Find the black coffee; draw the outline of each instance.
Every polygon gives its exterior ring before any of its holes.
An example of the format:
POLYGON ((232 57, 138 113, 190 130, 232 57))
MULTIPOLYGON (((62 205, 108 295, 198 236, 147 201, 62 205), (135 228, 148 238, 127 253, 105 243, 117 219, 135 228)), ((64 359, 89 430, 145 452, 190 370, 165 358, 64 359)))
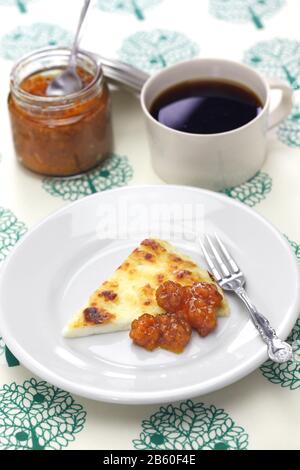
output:
POLYGON ((150 111, 152 116, 158 121, 170 128, 180 131, 196 134, 210 134, 226 132, 240 127, 246 124, 255 118, 261 111, 263 106, 260 100, 253 91, 237 83, 218 80, 206 80, 204 81, 188 81, 180 83, 166 90, 158 96, 152 104, 150 111))

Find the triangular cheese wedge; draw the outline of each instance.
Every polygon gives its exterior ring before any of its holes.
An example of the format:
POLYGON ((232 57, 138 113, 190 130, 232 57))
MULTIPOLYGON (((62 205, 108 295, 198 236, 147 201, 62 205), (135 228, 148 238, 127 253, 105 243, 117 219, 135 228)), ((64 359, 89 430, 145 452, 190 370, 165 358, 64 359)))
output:
MULTIPOLYGON (((62 334, 66 337, 78 337, 124 330, 129 330, 132 322, 144 313, 157 315, 165 312, 158 305, 156 301, 156 290, 164 282, 170 280, 177 282, 183 285, 189 285, 195 282, 214 282, 207 271, 200 268, 188 257, 179 252, 167 242, 157 239, 146 239, 128 257, 123 263, 91 296, 85 307, 79 311, 65 328, 62 334)), ((220 288, 218 287, 223 296, 223 302, 218 312, 218 316, 227 316, 229 312, 228 302, 220 288)))

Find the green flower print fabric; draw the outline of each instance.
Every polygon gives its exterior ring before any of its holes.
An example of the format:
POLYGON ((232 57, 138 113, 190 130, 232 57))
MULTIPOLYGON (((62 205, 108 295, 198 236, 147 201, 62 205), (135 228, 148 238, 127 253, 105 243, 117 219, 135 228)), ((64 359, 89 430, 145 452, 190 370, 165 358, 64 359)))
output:
POLYGON ((28 3, 33 0, 0 0, 0 7, 1 5, 8 6, 15 6, 21 14, 27 13, 28 9, 28 3))
POLYGON ((98 0, 97 4, 100 9, 104 11, 110 12, 114 12, 127 13, 134 15, 138 20, 145 20, 145 11, 150 8, 160 3, 163 0, 98 0))
POLYGON ((300 320, 299 318, 287 341, 293 346, 294 359, 287 363, 281 364, 274 363, 273 361, 269 360, 262 365, 260 369, 262 373, 268 380, 274 384, 278 384, 282 387, 287 388, 291 390, 295 390, 300 388, 300 320))
POLYGON ((171 404, 165 407, 161 407, 157 412, 142 422, 142 431, 138 439, 133 440, 133 445, 136 449, 187 450, 243 450, 248 448, 248 435, 242 427, 238 426, 223 409, 217 409, 214 405, 209 406, 202 403, 196 403, 189 399, 188 401, 182 402, 177 406, 171 404))
POLYGON ((69 393, 59 389, 43 381, 38 381, 32 378, 19 385, 14 382, 3 386, 0 390, 0 449, 5 450, 59 450, 68 446, 69 443, 75 440, 76 435, 83 430, 85 423, 86 413, 81 405, 77 403, 69 393))
MULTIPOLYGON (((26 225, 22 222, 18 220, 11 210, 1 207, 0 208, 0 262, 4 261, 7 256, 11 250, 23 235, 26 233, 27 229, 26 225)), ((2 337, 0 335, 0 364, 6 364, 10 367, 14 367, 19 365, 19 362, 5 345, 2 337)))
POLYGON ((268 174, 263 172, 258 172, 255 176, 245 183, 239 186, 231 188, 226 189, 222 192, 227 195, 244 203, 251 207, 253 207, 265 199, 267 195, 271 192, 272 188, 272 179, 268 174))
POLYGON ((19 361, 18 360, 7 347, 4 342, 2 338, 0 336, 0 365, 6 365, 9 367, 15 367, 20 365, 19 361))
POLYGON ((181 61, 190 59, 198 55, 199 51, 198 45, 192 41, 184 34, 168 30, 157 29, 150 31, 140 31, 130 36, 124 40, 121 50, 119 51, 120 59, 138 68, 150 73, 181 61))
POLYGON ((290 238, 286 236, 286 237, 292 248, 295 253, 296 256, 299 262, 300 262, 300 244, 296 243, 296 242, 289 239, 290 238))
POLYGON ((43 181, 43 188, 51 195, 67 201, 74 201, 83 197, 102 191, 119 187, 124 186, 129 182, 133 175, 133 170, 126 157, 113 154, 106 159, 104 163, 95 169, 79 176, 66 178, 45 178, 43 181))
POLYGON ((10 60, 16 60, 22 56, 37 49, 52 46, 69 46, 72 40, 72 36, 69 32, 57 25, 45 23, 36 23, 29 25, 25 25, 19 26, 2 37, 0 41, 0 55, 4 58, 10 60))
POLYGON ((256 28, 260 29, 264 28, 264 19, 272 16, 280 10, 285 3, 285 0, 210 0, 210 12, 217 18, 223 20, 234 22, 252 22, 256 28))
POLYGON ((292 113, 288 117, 283 123, 279 125, 277 133, 279 139, 283 143, 293 148, 300 148, 300 105, 296 104, 293 108, 292 113))
POLYGON ((252 47, 245 53, 244 60, 247 64, 257 69, 265 75, 273 78, 275 77, 287 81, 295 90, 299 89, 300 63, 300 41, 282 38, 276 38, 274 39, 260 42, 252 47))
POLYGON ((22 222, 18 220, 11 210, 1 207, 0 208, 0 263, 4 260, 11 250, 27 230, 26 225, 22 222))

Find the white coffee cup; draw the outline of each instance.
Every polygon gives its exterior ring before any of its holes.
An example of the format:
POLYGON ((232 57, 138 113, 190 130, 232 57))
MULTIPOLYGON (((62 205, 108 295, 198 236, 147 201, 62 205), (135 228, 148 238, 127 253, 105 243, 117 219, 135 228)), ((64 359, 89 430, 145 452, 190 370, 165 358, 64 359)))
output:
POLYGON ((154 171, 165 181, 171 183, 197 186, 214 190, 220 190, 241 184, 255 175, 261 168, 266 158, 267 144, 267 132, 287 117, 291 111, 293 102, 292 90, 288 85, 278 80, 268 81, 253 69, 242 64, 228 60, 214 59, 194 59, 171 66, 157 73, 146 81, 141 91, 141 104, 145 116, 154 171), (206 80, 209 79, 221 79, 241 84, 253 91, 259 98, 263 104, 263 108, 259 115, 242 127, 226 132, 215 134, 193 134, 175 130, 160 123, 151 115, 150 110, 152 103, 162 92, 176 84, 191 80, 206 80), (272 93, 274 89, 280 90, 281 96, 275 107, 271 107, 272 93))

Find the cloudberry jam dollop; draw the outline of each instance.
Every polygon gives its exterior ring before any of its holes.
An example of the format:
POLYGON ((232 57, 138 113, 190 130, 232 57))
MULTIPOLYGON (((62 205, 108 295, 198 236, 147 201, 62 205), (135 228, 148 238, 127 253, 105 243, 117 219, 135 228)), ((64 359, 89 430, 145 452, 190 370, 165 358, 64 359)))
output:
POLYGON ((178 353, 182 352, 190 340, 193 329, 197 331, 200 336, 204 337, 214 331, 217 325, 217 310, 220 306, 223 298, 215 284, 206 282, 200 282, 184 287, 177 283, 172 281, 167 281, 160 286, 156 292, 156 299, 157 303, 166 313, 155 316, 148 314, 144 314, 140 317, 132 322, 130 336, 134 343, 150 351, 160 347, 167 350, 178 353))

